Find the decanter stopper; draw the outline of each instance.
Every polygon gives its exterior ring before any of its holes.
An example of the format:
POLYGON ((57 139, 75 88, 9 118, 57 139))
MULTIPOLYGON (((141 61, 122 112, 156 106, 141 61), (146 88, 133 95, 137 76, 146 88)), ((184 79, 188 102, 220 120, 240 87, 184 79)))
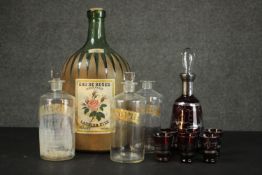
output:
POLYGON ((182 54, 182 64, 184 68, 184 73, 187 74, 191 74, 192 72, 192 65, 195 58, 195 52, 194 54, 190 48, 186 48, 186 50, 185 48, 182 54))

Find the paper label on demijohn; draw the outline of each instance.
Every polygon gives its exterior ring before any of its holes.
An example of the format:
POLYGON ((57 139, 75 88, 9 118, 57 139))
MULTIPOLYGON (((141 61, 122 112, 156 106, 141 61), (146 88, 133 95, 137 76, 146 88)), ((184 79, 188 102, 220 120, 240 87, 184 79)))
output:
POLYGON ((114 115, 113 113, 115 120, 125 121, 126 122, 130 122, 135 124, 139 124, 139 113, 134 111, 131 111, 123 109, 114 109, 113 112, 114 110, 114 115))
POLYGON ((76 107, 77 105, 76 114, 76 133, 106 133, 111 132, 110 124, 111 114, 111 105, 110 100, 114 96, 115 92, 115 79, 76 79, 75 89, 76 101, 76 107))

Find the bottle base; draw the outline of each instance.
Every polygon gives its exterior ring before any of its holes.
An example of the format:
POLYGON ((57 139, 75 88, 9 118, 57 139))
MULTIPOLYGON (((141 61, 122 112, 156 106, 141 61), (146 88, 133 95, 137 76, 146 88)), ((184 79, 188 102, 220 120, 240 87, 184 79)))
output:
POLYGON ((137 153, 135 153, 131 152, 133 153, 128 152, 130 153, 114 153, 112 154, 111 152, 110 158, 112 161, 120 163, 139 163, 143 161, 144 159, 144 157, 141 157, 141 155, 137 153))
POLYGON ((94 134, 88 134, 76 133, 76 150, 78 151, 82 151, 99 152, 107 152, 110 150, 111 138, 112 133, 94 134))
POLYGON ((41 155, 40 154, 41 159, 48 161, 63 161, 70 160, 74 158, 74 156, 66 157, 61 157, 57 158, 49 157, 41 155))
POLYGON ((155 147, 151 145, 145 145, 145 153, 150 154, 150 153, 154 153, 155 151, 155 147))

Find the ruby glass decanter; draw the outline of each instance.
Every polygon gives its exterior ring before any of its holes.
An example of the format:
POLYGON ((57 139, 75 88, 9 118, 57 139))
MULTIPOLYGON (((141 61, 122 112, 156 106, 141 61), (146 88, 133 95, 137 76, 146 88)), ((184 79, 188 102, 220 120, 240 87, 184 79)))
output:
POLYGON ((192 73, 192 62, 193 64, 195 58, 195 54, 192 52, 190 48, 187 48, 183 51, 182 56, 182 64, 184 68, 184 73, 179 74, 182 81, 182 94, 179 98, 175 100, 175 102, 173 106, 173 109, 171 121, 171 128, 175 130, 178 130, 178 132, 184 130, 189 130, 192 132, 196 132, 199 134, 203 129, 202 113, 202 109, 199 101, 193 94, 193 82, 195 79, 196 75, 192 73))

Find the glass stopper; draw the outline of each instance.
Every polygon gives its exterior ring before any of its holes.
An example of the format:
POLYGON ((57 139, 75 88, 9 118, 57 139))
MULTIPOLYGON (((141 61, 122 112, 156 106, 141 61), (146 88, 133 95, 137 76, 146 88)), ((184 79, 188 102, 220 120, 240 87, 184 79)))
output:
POLYGON ((63 87, 64 80, 62 80, 60 79, 60 75, 57 71, 54 75, 54 70, 52 66, 51 71, 51 80, 47 81, 50 83, 51 89, 53 91, 61 91, 62 89, 62 85, 63 87))
POLYGON ((139 81, 142 83, 142 88, 145 89, 152 89, 152 84, 156 82, 154 81, 143 80, 139 81))
POLYGON ((184 68, 184 73, 189 74, 193 73, 192 72, 192 65, 195 58, 195 54, 190 48, 186 48, 186 50, 185 48, 182 54, 182 64, 184 68))
POLYGON ((135 79, 135 72, 125 72, 124 75, 124 81, 134 81, 135 79))

